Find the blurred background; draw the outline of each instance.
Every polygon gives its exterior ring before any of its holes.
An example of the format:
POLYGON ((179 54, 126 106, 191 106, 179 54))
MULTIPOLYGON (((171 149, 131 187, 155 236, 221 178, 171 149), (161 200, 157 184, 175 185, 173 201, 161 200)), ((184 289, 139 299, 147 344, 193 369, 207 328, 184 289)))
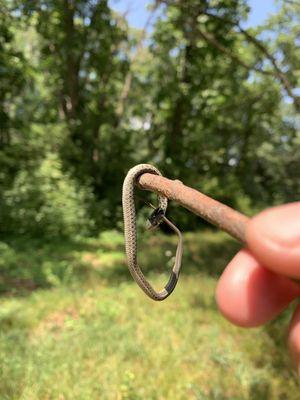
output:
MULTIPOLYGON (((163 304, 151 303, 132 281, 126 268, 122 231, 121 186, 128 169, 138 163, 153 163, 168 177, 177 179, 249 215, 269 206, 299 199, 300 191, 300 69, 300 2, 296 0, 261 1, 257 0, 140 0, 52 0, 38 1, 0 0, 0 366, 0 399, 7 399, 281 399, 299 399, 299 387, 286 354, 284 332, 289 312, 263 328, 247 331, 233 327, 219 316, 214 299, 215 281, 239 246, 225 234, 212 230, 198 218, 172 203, 168 215, 186 235, 182 279, 175 294, 163 304)), ((172 265, 176 239, 168 233, 148 234, 142 229, 149 210, 137 199, 139 209, 140 263, 156 285, 160 286, 172 265)))

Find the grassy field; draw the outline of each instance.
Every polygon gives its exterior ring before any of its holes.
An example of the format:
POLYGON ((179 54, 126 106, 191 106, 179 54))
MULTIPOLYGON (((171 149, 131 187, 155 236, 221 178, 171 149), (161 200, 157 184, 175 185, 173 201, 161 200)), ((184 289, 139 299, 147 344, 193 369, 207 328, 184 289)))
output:
MULTIPOLYGON (((166 302, 154 303, 145 296, 132 280, 125 265, 122 235, 116 232, 105 232, 97 239, 79 239, 73 242, 44 243, 22 240, 10 240, 0 243, 1 260, 0 291, 0 400, 47 400, 125 399, 129 400, 184 399, 247 400, 282 399, 299 400, 299 386, 289 363, 285 347, 285 326, 289 311, 278 320, 260 329, 245 330, 232 326, 219 315, 214 298, 216 280, 226 263, 239 247, 224 234, 207 232, 186 235, 182 276, 175 292, 166 302)), ((166 281, 166 267, 171 267, 175 243, 173 237, 160 235, 145 236, 140 246, 140 262, 157 287, 166 281)))

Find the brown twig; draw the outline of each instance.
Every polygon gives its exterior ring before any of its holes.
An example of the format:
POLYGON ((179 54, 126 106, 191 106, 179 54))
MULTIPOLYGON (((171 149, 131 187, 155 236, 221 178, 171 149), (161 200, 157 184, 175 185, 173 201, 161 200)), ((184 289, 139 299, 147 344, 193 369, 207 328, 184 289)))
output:
POLYGON ((165 196, 169 199, 175 201, 187 209, 192 212, 221 229, 225 231, 242 243, 246 244, 246 238, 245 234, 246 228, 249 218, 229 207, 201 193, 196 190, 185 185, 180 180, 172 180, 149 173, 145 173, 139 177, 138 186, 142 189, 156 192, 165 196))

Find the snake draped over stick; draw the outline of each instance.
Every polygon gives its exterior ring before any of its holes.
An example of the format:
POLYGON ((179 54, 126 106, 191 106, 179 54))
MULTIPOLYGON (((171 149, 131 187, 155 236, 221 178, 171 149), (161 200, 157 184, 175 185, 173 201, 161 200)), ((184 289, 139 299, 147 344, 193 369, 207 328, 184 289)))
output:
POLYGON ((126 176, 123 185, 122 200, 124 220, 125 240, 125 244, 128 267, 133 278, 143 291, 152 299, 157 301, 161 301, 167 298, 173 291, 178 281, 181 265, 183 246, 183 239, 180 231, 173 223, 166 218, 165 214, 167 209, 168 201, 167 197, 158 194, 158 206, 154 211, 149 218, 149 225, 153 230, 160 225, 160 223, 165 222, 175 231, 178 236, 178 243, 175 258, 175 263, 172 269, 169 281, 161 291, 157 292, 147 280, 138 264, 137 255, 137 241, 136 212, 134 198, 134 192, 137 180, 142 174, 149 173, 162 176, 160 171, 152 165, 146 164, 140 164, 130 169, 126 176))
POLYGON ((193 213, 226 232, 246 247, 246 230, 250 220, 249 217, 214 199, 197 190, 187 186, 178 180, 171 180, 163 177, 158 169, 151 165, 147 164, 141 164, 130 169, 124 180, 122 201, 123 201, 124 224, 125 230, 125 243, 128 266, 132 276, 145 293, 153 300, 163 300, 168 297, 175 287, 177 283, 181 266, 182 253, 183 249, 183 241, 181 233, 178 228, 167 219, 165 215, 167 207, 168 199, 173 200, 177 203, 193 213), (158 206, 154 211, 149 218, 149 225, 153 229, 160 225, 161 222, 165 222, 175 231, 178 236, 178 242, 174 265, 171 274, 169 281, 161 292, 155 291, 151 285, 146 279, 138 264, 137 255, 137 246, 136 213, 134 199, 134 190, 136 185, 143 189, 158 192, 158 206))

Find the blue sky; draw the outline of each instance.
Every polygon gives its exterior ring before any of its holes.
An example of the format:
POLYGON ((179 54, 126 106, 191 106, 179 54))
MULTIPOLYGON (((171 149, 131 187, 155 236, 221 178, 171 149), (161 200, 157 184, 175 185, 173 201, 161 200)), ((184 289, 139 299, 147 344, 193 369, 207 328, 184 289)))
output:
MULTIPOLYGON (((127 10, 129 10, 127 17, 129 22, 131 26, 139 28, 143 28, 148 17, 147 4, 149 4, 149 0, 110 0, 111 7, 122 13, 127 10)), ((248 3, 251 8, 249 19, 245 24, 245 26, 255 26, 263 22, 268 16, 272 12, 276 11, 276 7, 275 0, 248 0, 248 3)))

